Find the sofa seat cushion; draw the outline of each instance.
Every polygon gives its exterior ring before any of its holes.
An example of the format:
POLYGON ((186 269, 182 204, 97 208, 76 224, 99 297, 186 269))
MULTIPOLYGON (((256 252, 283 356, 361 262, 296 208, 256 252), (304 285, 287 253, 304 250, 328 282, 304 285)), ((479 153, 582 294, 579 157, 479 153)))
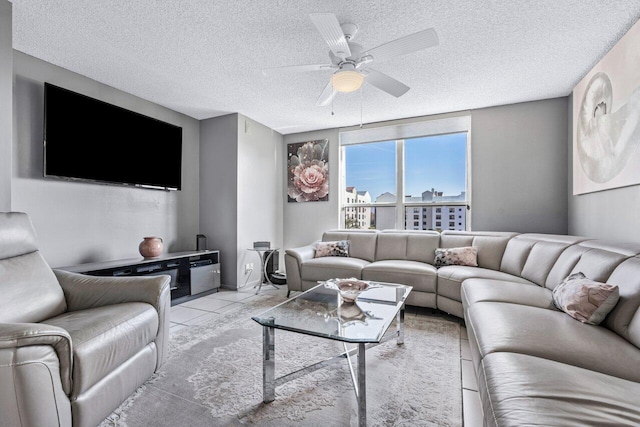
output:
POLYGON ((470 306, 478 302, 501 302, 519 304, 556 310, 552 298, 552 291, 546 288, 538 286, 514 282, 489 279, 482 279, 472 278, 464 281, 462 285, 462 300, 465 311, 470 306))
POLYGON ((494 302, 479 302, 470 306, 466 312, 467 328, 476 366, 489 354, 500 352, 508 352, 526 354, 576 366, 633 381, 640 381, 640 349, 605 327, 584 324, 575 320, 561 311, 508 303, 494 302))
POLYGON ((68 331, 71 337, 73 349, 72 389, 71 398, 75 398, 121 365, 155 339, 158 329, 158 313, 150 304, 133 302, 68 312, 45 321, 44 323, 60 327, 68 331))
POLYGON ((485 425, 492 426, 587 426, 640 426, 640 407, 637 400, 640 395, 640 384, 578 367, 528 355, 509 353, 494 353, 486 357, 478 374, 478 385, 484 411, 485 425))
POLYGON ((361 271, 363 267, 369 264, 369 261, 357 258, 349 257, 322 257, 305 261, 302 265, 301 272, 302 279, 306 281, 321 281, 333 278, 348 278, 353 277, 361 279, 361 271))
POLYGON ((525 279, 502 272, 478 267, 464 266, 446 266, 438 269, 438 294, 456 301, 461 302, 461 285, 464 280, 471 278, 481 278, 508 281, 533 285, 533 283, 525 279))
POLYGON ((413 291, 427 292, 432 293, 436 293, 436 270, 434 266, 422 262, 403 260, 384 260, 374 262, 367 265, 362 269, 362 279, 383 282, 398 283, 413 286, 413 291))

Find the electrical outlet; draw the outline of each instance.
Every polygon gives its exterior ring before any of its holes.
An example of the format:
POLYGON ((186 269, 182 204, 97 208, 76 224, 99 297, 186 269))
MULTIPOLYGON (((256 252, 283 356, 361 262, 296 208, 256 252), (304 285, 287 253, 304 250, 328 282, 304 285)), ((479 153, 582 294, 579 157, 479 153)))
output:
POLYGON ((245 274, 248 274, 253 271, 254 267, 254 264, 252 263, 249 263, 245 264, 245 274))

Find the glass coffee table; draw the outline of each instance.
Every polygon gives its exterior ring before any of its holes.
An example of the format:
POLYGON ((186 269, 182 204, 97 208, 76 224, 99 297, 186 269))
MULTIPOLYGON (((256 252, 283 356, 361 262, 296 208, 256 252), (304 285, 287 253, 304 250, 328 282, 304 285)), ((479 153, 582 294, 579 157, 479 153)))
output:
POLYGON ((347 359, 358 405, 359 426, 366 426, 366 373, 365 350, 395 338, 399 346, 404 342, 404 303, 413 287, 398 284, 369 282, 370 288, 362 292, 354 303, 344 302, 337 289, 329 282, 323 282, 311 289, 272 308, 251 318, 263 326, 263 401, 267 403, 275 400, 275 388, 288 382, 342 360, 347 359), (280 377, 275 378, 275 328, 343 342, 345 351, 341 354, 280 377), (357 353, 357 372, 354 372, 351 356, 357 353), (393 319, 397 319, 395 330, 388 331, 393 319), (352 350, 347 348, 348 343, 357 344, 352 350))

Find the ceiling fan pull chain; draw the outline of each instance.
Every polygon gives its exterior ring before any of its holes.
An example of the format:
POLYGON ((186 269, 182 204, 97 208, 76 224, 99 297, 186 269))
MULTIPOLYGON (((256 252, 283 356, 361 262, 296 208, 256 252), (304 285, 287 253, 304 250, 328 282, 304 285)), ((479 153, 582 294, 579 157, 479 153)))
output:
POLYGON ((361 88, 360 93, 360 128, 364 127, 363 126, 363 96, 364 88, 361 88))
POLYGON ((334 102, 335 98, 336 97, 332 98, 331 103, 331 115, 334 116, 334 102))

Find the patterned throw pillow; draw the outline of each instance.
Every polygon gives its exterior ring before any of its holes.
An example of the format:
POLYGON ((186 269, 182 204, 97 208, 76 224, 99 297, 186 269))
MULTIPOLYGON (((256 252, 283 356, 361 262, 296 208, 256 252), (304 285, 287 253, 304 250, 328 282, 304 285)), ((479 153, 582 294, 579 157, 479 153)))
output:
POLYGON ((342 241, 318 242, 315 253, 315 258, 332 256, 345 257, 349 257, 349 248, 350 240, 340 240, 342 241))
POLYGON ((435 266, 439 267, 451 265, 477 266, 477 248, 473 247, 458 247, 456 248, 437 248, 435 251, 435 266))
POLYGON ((619 298, 619 290, 617 286, 593 281, 585 277, 583 273, 579 272, 571 275, 564 279, 553 291, 553 301, 556 307, 583 323, 594 325, 600 324, 617 303, 619 298))

